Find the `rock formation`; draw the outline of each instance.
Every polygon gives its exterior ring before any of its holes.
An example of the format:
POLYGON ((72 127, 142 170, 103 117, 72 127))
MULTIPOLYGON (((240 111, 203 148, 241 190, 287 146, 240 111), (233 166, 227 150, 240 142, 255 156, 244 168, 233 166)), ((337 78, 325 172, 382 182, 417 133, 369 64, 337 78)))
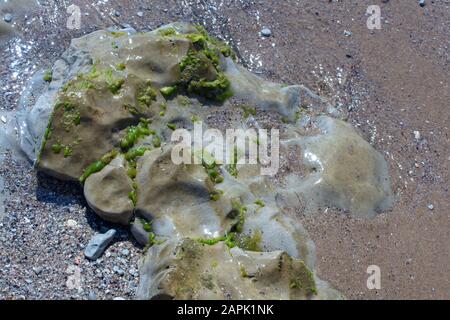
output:
MULTIPOLYGON (((339 294, 314 274, 314 247, 298 219, 287 214, 277 205, 278 197, 290 193, 303 198, 311 208, 322 205, 348 209, 356 214, 370 216, 388 206, 391 196, 386 164, 383 158, 348 125, 329 116, 316 117, 317 113, 330 112, 326 101, 303 86, 286 86, 265 81, 248 72, 234 61, 234 53, 226 44, 209 36, 203 28, 177 22, 148 33, 137 33, 133 30, 102 30, 74 40, 62 59, 55 63, 48 91, 44 93, 22 122, 27 124, 21 136, 22 149, 36 160, 36 168, 60 179, 81 181, 89 206, 104 220, 129 226, 138 241, 148 247, 140 268, 139 298, 212 299, 296 299, 341 298, 339 294), (262 112, 279 115, 280 121, 290 134, 283 144, 298 144, 302 149, 303 160, 299 155, 298 162, 315 171, 305 180, 295 175, 288 180, 292 184, 288 190, 281 190, 268 178, 259 174, 259 165, 223 165, 216 159, 195 164, 175 164, 171 157, 175 145, 171 140, 171 133, 178 128, 192 129, 196 122, 210 118, 212 108, 228 108, 238 100, 246 102, 246 113, 262 112), (302 125, 298 115, 311 99, 320 110, 310 110, 312 121, 323 132, 316 136, 302 136, 295 129, 302 125)), ((245 151, 236 150, 236 156, 245 155, 245 151)), ((243 120, 239 125, 245 129, 246 125, 243 120)))

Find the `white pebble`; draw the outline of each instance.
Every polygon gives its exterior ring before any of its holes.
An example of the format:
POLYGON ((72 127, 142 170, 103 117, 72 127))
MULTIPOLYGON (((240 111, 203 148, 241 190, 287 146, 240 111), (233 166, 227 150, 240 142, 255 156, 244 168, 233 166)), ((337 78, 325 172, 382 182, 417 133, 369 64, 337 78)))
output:
POLYGON ((77 221, 73 220, 74 219, 70 219, 66 221, 65 226, 70 228, 74 228, 78 226, 78 225, 77 221))
POLYGON ((270 29, 266 28, 263 28, 261 31, 261 35, 265 37, 270 37, 272 33, 270 29))

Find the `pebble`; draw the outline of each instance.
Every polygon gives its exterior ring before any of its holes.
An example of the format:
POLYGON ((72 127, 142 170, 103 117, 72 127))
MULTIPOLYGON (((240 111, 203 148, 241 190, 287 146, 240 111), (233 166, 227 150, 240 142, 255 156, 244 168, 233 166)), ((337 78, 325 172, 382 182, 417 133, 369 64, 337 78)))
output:
POLYGON ((427 207, 429 210, 433 210, 434 209, 434 205, 432 204, 428 204, 427 207))
POLYGON ((88 300, 97 300, 97 295, 94 293, 96 292, 90 291, 88 295, 88 300))
POLYGON ((420 132, 418 131, 414 131, 413 134, 414 132, 414 136, 416 140, 420 140, 421 136, 420 132))
POLYGON ((121 15, 119 11, 114 11, 114 15, 117 17, 120 17, 121 15))
POLYGON ((139 11, 138 13, 137 11, 137 16, 142 18, 144 15, 145 14, 141 11, 139 11))
POLYGON ((352 36, 352 32, 347 30, 344 30, 344 35, 348 37, 351 36, 352 36))
POLYGON ((119 267, 118 266, 114 266, 113 269, 113 271, 119 275, 119 276, 123 276, 125 272, 119 267))
POLYGON ((425 6, 425 0, 420 0, 419 3, 420 6, 423 7, 425 6))
POLYGON ((103 253, 108 245, 110 244, 114 237, 116 233, 116 229, 110 229, 110 230, 103 234, 95 234, 89 242, 84 252, 86 258, 90 260, 95 260, 99 258, 103 253))
POLYGON ((13 18, 13 17, 12 15, 8 13, 9 14, 5 14, 4 19, 5 22, 8 23, 12 22, 13 18))
POLYGON ((270 37, 272 34, 271 30, 267 28, 263 28, 261 31, 261 35, 265 37, 270 37))
POLYGON ((131 252, 127 249, 123 249, 122 251, 121 249, 121 254, 124 256, 128 256, 130 253, 131 252))
POLYGON ((36 275, 39 275, 42 271, 43 268, 41 267, 33 267, 32 269, 36 275))
POLYGON ((73 220, 74 219, 70 219, 66 221, 65 226, 69 228, 74 228, 78 226, 78 225, 77 221, 73 220))
POLYGON ((1 116, 0 118, 3 123, 6 123, 7 121, 6 117, 5 116, 1 116))

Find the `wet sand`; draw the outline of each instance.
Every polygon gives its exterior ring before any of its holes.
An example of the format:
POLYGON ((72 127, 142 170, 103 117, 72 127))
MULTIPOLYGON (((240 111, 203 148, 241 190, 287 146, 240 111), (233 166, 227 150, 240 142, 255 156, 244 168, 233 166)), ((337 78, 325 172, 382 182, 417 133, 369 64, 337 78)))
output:
MULTIPOLYGON (((80 30, 66 29, 66 7, 49 2, 25 15, 14 16, 12 26, 18 36, 0 47, 0 113, 17 109, 19 95, 25 83, 36 70, 50 66, 68 46, 70 39, 106 27, 128 23, 138 30, 149 30, 166 23, 179 20, 204 24, 211 33, 230 42, 244 66, 265 78, 289 84, 304 84, 332 100, 342 109, 348 119, 387 160, 392 181, 392 187, 397 199, 392 209, 371 220, 356 219, 330 208, 309 217, 298 214, 317 246, 317 274, 351 299, 450 299, 450 236, 449 175, 450 72, 449 37, 450 6, 448 2, 428 1, 422 9, 415 0, 377 1, 381 8, 382 29, 372 31, 367 28, 365 12, 371 1, 262 1, 254 3, 249 1, 138 1, 110 1, 93 6, 89 1, 73 1, 80 6, 82 17, 80 30), (368 265, 378 265, 381 270, 381 290, 367 290, 368 265), (267 39, 258 34, 263 27, 271 28, 272 36, 267 39), (414 131, 421 133, 417 140, 414 131)), ((92 233, 103 225, 86 207, 79 190, 34 173, 30 168, 7 157, 0 174, 5 179, 5 188, 11 193, 5 204, 7 217, 1 222, 0 231, 3 273, 0 282, 1 298, 86 298, 89 290, 76 294, 65 287, 66 267, 82 259, 82 248, 92 233), (50 260, 42 253, 46 248, 45 239, 58 237, 59 230, 63 233, 62 240, 52 248, 50 260), (83 228, 70 234, 62 224, 69 218, 76 219, 83 228), (47 266, 42 274, 28 273, 30 266, 47 266), (51 284, 41 279, 51 275, 51 284)), ((106 289, 99 290, 98 297, 109 298, 120 295, 132 298, 132 274, 124 278, 114 273, 96 281, 97 269, 102 267, 80 261, 89 287, 95 288, 106 282, 106 289)), ((137 257, 140 249, 126 243, 127 233, 123 230, 123 242, 117 244, 129 248, 137 257)), ((118 255, 119 249, 113 246, 110 251, 118 255)))

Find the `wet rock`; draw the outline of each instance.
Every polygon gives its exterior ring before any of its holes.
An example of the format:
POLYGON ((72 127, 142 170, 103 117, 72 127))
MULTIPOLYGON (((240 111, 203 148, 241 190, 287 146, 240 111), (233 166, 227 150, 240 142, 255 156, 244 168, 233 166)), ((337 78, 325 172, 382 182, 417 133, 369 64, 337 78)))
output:
POLYGON ((90 206, 99 216, 108 221, 115 223, 128 224, 133 214, 133 203, 129 196, 133 189, 132 185, 133 181, 128 175, 123 163, 123 159, 118 158, 108 165, 102 170, 89 176, 84 185, 84 191, 87 201, 90 206))
POLYGON ((97 295, 94 293, 96 292, 90 291, 88 295, 88 300, 97 300, 97 295))
POLYGON ((95 260, 99 258, 103 253, 107 247, 111 242, 116 234, 116 230, 112 229, 109 230, 109 231, 104 234, 97 234, 92 237, 87 246, 84 253, 86 258, 90 260, 95 260))
POLYGON ((13 16, 12 15, 8 13, 9 14, 5 14, 3 19, 5 19, 3 20, 7 23, 11 23, 13 19, 13 16))
MULTIPOLYGON (((138 34, 124 30, 104 30, 73 40, 65 56, 53 69, 53 79, 48 91, 26 119, 50 119, 45 125, 30 126, 29 149, 40 150, 36 168, 60 179, 77 180, 84 184, 84 194, 89 205, 99 216, 108 221, 128 225, 132 216, 131 230, 138 242, 150 248, 141 265, 140 296, 146 298, 162 297, 189 298, 264 298, 263 293, 273 298, 301 298, 340 297, 314 274, 314 246, 300 222, 291 218, 278 206, 277 197, 281 193, 268 180, 261 176, 259 165, 237 165, 233 168, 218 164, 218 160, 209 163, 177 164, 171 158, 177 146, 170 140, 176 128, 192 129, 197 121, 211 116, 209 106, 221 104, 228 109, 230 92, 255 108, 279 114, 292 136, 290 140, 302 146, 305 165, 318 169, 306 179, 296 178, 290 191, 311 200, 310 205, 329 204, 369 216, 385 207, 390 192, 385 160, 347 124, 326 117, 318 122, 324 133, 316 137, 303 137, 297 131, 298 106, 312 104, 308 122, 318 119, 315 114, 330 113, 329 102, 302 85, 287 86, 263 80, 235 63, 230 47, 217 41, 211 41, 202 30, 187 24, 171 24, 151 32, 138 34), (187 280, 191 291, 184 290, 183 281, 176 281, 186 272, 187 260, 193 273, 187 280), (207 56, 200 48, 204 46, 216 54, 207 56), (189 252, 185 260, 174 259, 184 251, 189 252), (206 265, 219 265, 216 271, 206 271, 206 265), (277 260, 287 264, 277 269, 277 260), (235 279, 239 275, 244 279, 237 284, 235 279), (260 279, 256 284, 250 277, 260 279), (234 253, 230 259, 228 248, 234 253), (119 57, 130 57, 126 62, 119 57), (40 131, 43 138, 36 139, 40 131), (44 141, 40 145, 31 141, 44 141)), ((94 260, 99 257, 113 238, 115 231, 110 229, 106 234, 94 236, 85 251, 86 258, 94 260)), ((105 278, 126 273, 117 265, 103 272, 105 278)), ((117 261, 125 261, 124 251, 107 255, 117 261)), ((235 148, 236 159, 245 155, 245 150, 235 148)), ((189 158, 199 158, 198 153, 189 151, 189 158)), ((287 202, 294 203, 295 197, 286 197, 287 202)))
POLYGON ((261 31, 261 35, 265 37, 270 37, 272 34, 271 30, 268 28, 263 28, 261 31))
POLYGON ((42 272, 43 268, 41 267, 33 267, 32 269, 36 275, 38 275, 42 272))
POLYGON ((178 243, 168 242, 163 245, 151 248, 147 253, 141 265, 141 280, 137 293, 139 299, 153 299, 157 298, 190 300, 195 299, 316 299, 334 299, 342 297, 336 292, 316 280, 314 274, 300 261, 292 258, 282 251, 262 252, 256 252, 244 251, 236 247, 230 249, 223 241, 212 245, 202 244, 192 239, 184 239, 178 243), (238 280, 240 286, 235 286, 238 280))
POLYGON ((302 149, 304 164, 313 171, 306 180, 300 181, 295 177, 291 175, 290 189, 303 195, 305 201, 309 207, 308 211, 314 211, 320 206, 338 207, 343 210, 349 210, 351 214, 361 217, 371 217, 386 209, 392 204, 393 198, 387 164, 379 152, 373 149, 371 145, 361 138, 351 126, 339 120, 324 116, 319 118, 317 125, 323 133, 317 136, 298 139, 296 143, 300 145, 302 149))
POLYGON ((73 220, 74 219, 70 219, 66 221, 65 226, 69 228, 76 228, 78 225, 77 221, 73 220))

